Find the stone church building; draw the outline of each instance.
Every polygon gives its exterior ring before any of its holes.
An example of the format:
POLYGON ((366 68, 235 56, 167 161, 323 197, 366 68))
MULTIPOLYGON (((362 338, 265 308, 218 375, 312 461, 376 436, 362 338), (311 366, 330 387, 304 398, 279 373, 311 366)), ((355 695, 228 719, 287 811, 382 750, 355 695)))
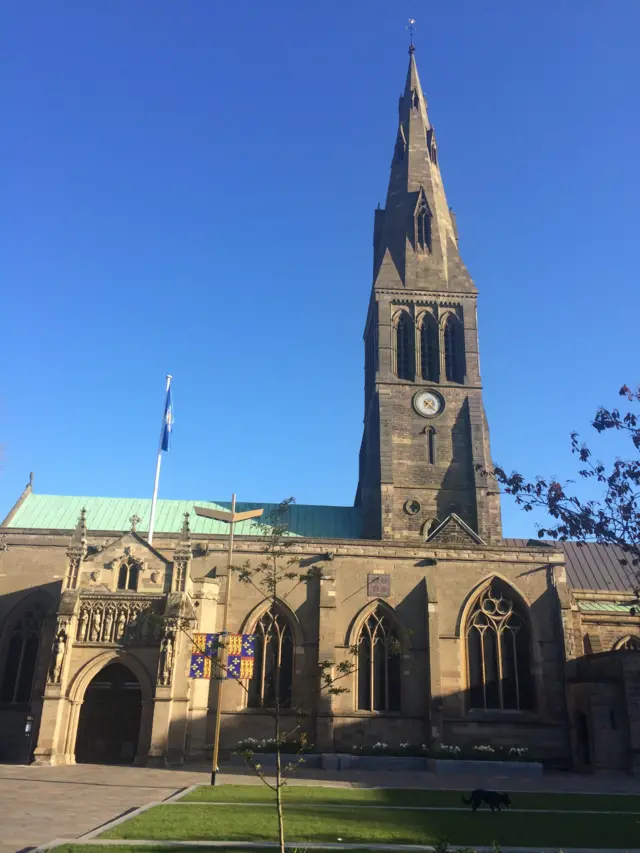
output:
MULTIPOLYGON (((287 580, 275 606, 234 577, 229 602, 229 631, 256 636, 255 666, 249 683, 225 682, 222 712, 222 748, 229 751, 241 738, 271 736, 276 668, 283 716, 304 705, 310 740, 320 752, 346 752, 381 741, 390 745, 493 744, 528 748, 530 757, 563 767, 636 769, 640 755, 640 625, 631 588, 613 548, 502 538, 499 490, 477 470, 492 467, 479 364, 475 285, 461 258, 455 218, 448 204, 440 168, 440 154, 412 50, 398 120, 385 208, 374 211, 373 281, 364 330, 364 425, 355 505, 344 507, 291 505, 288 511, 288 528, 302 566, 323 568, 307 585, 287 580), (319 693, 318 661, 339 662, 356 659, 339 696, 319 693)), ((225 592, 227 532, 222 522, 195 514, 194 506, 228 510, 228 503, 160 500, 153 545, 147 541, 150 500, 38 495, 30 482, 3 523, 0 537, 0 759, 58 764, 78 762, 182 762, 211 756, 217 681, 189 678, 192 642, 185 631, 156 616, 179 617, 200 633, 220 632, 225 592)), ((251 521, 236 525, 236 563, 258 564, 265 541, 251 521)), ((245 510, 265 505, 239 504, 245 510)))

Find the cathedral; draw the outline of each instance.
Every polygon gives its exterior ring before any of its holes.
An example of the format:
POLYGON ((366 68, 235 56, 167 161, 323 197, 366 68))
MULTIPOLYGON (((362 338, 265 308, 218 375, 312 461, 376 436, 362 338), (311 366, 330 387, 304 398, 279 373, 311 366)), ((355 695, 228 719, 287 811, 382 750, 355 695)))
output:
MULTIPOLYGON (((228 532, 223 522, 195 510, 228 510, 228 503, 160 499, 152 545, 149 541, 150 500, 37 494, 31 481, 4 520, 0 534, 0 760, 46 764, 95 763, 177 764, 211 758, 219 681, 191 676, 193 634, 220 633, 227 610, 229 633, 253 636, 253 665, 242 678, 226 680, 221 703, 221 747, 224 757, 245 737, 271 737, 276 698, 284 718, 306 707, 305 728, 316 753, 343 753, 380 742, 433 750, 442 745, 518 747, 548 766, 581 770, 624 769, 633 772, 640 763, 640 619, 633 606, 635 597, 614 547, 503 538, 499 490, 482 472, 492 466, 479 363, 475 285, 461 257, 456 222, 445 193, 437 141, 412 48, 399 113, 385 208, 375 210, 373 229, 373 278, 364 331, 364 425, 354 506, 290 505, 286 513, 292 553, 306 569, 322 566, 305 585, 288 578, 273 602, 234 575, 226 585, 228 532), (340 693, 321 692, 319 662, 327 662, 334 672, 353 659, 340 693)), ((264 557, 264 529, 245 519, 235 526, 235 563, 256 566, 264 557)), ((238 503, 239 512, 264 507, 267 520, 271 506, 238 503)))

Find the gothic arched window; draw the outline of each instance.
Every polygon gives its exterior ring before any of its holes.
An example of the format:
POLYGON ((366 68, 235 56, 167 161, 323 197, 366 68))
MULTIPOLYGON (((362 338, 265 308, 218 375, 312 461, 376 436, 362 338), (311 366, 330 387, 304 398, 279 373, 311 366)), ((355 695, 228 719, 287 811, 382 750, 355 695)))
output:
POLYGON ((273 607, 259 619, 253 632, 255 637, 254 656, 254 672, 248 686, 248 706, 256 708, 264 707, 271 708, 277 704, 281 708, 290 708, 292 703, 292 692, 294 657, 294 642, 291 627, 278 608, 273 607))
POLYGON ((616 650, 633 651, 640 651, 640 638, 636 636, 628 636, 617 642, 615 648, 616 650))
POLYGON ((4 660, 4 670, 0 687, 0 702, 15 703, 29 703, 31 697, 45 612, 41 605, 35 604, 24 611, 21 617, 15 624, 8 638, 4 660))
POLYGON ((508 587, 495 581, 481 595, 469 615, 466 633, 470 708, 509 710, 523 710, 532 709, 534 705, 534 689, 531 671, 530 636, 527 622, 519 605, 509 595, 508 587))
POLYGON ((417 250, 428 253, 431 249, 431 215, 427 204, 426 199, 422 198, 419 202, 415 214, 415 245, 417 250))
POLYGON ((403 379, 413 381, 414 377, 414 327, 411 318, 403 310, 397 320, 395 332, 395 364, 397 377, 403 379))
POLYGON ((401 651, 399 637, 394 627, 382 608, 378 607, 365 621, 360 631, 357 643, 358 650, 357 661, 357 710, 378 711, 399 711, 401 706, 401 651))
POLYGON ((141 566, 137 561, 130 557, 128 557, 121 563, 119 571, 117 589, 124 590, 136 591, 138 587, 138 583, 141 566))
POLYGON ((462 326, 458 318, 449 313, 445 322, 444 333, 445 367, 447 381, 452 382, 462 383, 464 379, 464 351, 462 331, 462 326))
POLYGON ((439 332, 436 320, 430 312, 423 315, 420 334, 421 375, 424 380, 435 382, 439 382, 439 332))
POLYGON ((427 455, 427 460, 429 465, 434 465, 436 460, 436 430, 432 425, 426 429, 427 455))

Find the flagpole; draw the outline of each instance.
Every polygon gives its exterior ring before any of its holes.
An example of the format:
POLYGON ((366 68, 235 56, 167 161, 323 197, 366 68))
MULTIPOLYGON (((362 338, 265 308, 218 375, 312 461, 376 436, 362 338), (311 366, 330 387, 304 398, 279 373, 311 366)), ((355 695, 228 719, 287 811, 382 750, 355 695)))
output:
POLYGON ((154 532, 156 509, 162 456, 162 445, 165 427, 165 410, 167 397, 170 387, 172 376, 169 374, 166 375, 165 403, 163 409, 163 419, 159 442, 158 452, 155 476, 148 536, 148 541, 151 546, 154 532))
POLYGON ((226 646, 226 637, 228 625, 233 557, 234 527, 234 521, 236 501, 235 492, 232 496, 231 519, 229 526, 228 556, 227 575, 225 589, 225 598, 222 622, 222 631, 219 643, 219 650, 216 676, 218 680, 217 687, 216 715, 215 720, 211 780, 211 785, 215 785, 218 768, 219 745, 220 737, 222 705, 223 687, 227 675, 223 665, 226 646))
POLYGON ((223 610, 222 629, 218 634, 217 667, 215 674, 218 680, 217 689, 216 715, 215 720, 211 780, 211 785, 215 785, 218 768, 219 747, 221 724, 223 685, 227 677, 227 672, 224 665, 227 646, 227 636, 229 612, 233 558, 234 526, 236 522, 261 517, 264 511, 263 507, 236 513, 236 493, 232 496, 231 512, 194 506, 195 513, 206 518, 212 518, 229 524, 228 560, 225 597, 223 610))

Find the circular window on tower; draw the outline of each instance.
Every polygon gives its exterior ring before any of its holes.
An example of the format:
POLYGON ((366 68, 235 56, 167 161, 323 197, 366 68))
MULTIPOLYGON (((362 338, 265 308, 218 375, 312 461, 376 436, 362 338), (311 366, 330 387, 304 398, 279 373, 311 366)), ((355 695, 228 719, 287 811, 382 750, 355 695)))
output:
POLYGON ((405 502, 404 507, 405 512, 410 515, 415 515, 421 511, 421 505, 419 501, 415 499, 411 499, 405 502))

